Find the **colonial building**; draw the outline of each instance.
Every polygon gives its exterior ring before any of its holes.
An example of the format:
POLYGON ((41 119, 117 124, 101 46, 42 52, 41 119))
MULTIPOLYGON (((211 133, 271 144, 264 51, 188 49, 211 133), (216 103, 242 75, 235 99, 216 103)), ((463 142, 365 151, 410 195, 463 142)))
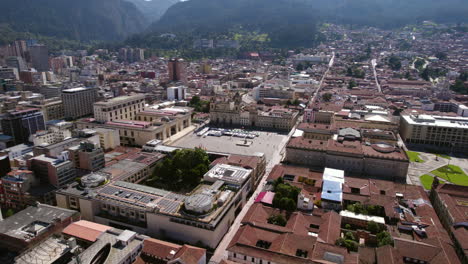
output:
POLYGON ((387 180, 405 182, 409 164, 409 159, 404 151, 394 143, 387 143, 384 141, 372 141, 368 138, 362 138, 361 131, 349 128, 339 130, 332 136, 324 131, 321 127, 327 127, 318 123, 319 127, 312 128, 316 124, 308 124, 311 128, 312 134, 309 129, 302 137, 292 138, 287 145, 286 150, 286 160, 289 162, 318 168, 327 167, 344 170, 349 174, 358 175, 373 176, 387 180))

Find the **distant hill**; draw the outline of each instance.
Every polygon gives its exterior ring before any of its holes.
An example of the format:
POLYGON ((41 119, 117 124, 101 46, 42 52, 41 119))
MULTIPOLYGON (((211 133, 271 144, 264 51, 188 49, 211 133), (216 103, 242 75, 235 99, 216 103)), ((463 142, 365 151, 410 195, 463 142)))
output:
POLYGON ((125 0, 135 4, 140 11, 140 12, 144 14, 147 20, 151 22, 157 21, 166 11, 169 7, 178 2, 180 1, 178 0, 125 0))
POLYGON ((21 32, 29 32, 42 35, 86 41, 91 40, 121 40, 133 33, 139 32, 143 30, 147 27, 148 23, 141 12, 132 3, 122 0, 0 0, 1 13, 0 16, 0 23, 9 24, 12 29, 21 32))
POLYGON ((169 8, 160 20, 150 25, 150 30, 154 32, 191 32, 195 34, 202 34, 208 32, 224 32, 239 28, 267 33, 274 43, 279 43, 283 46, 298 46, 312 42, 314 33, 313 24, 324 22, 392 28, 428 20, 444 22, 468 22, 468 0, 447 0, 443 1, 437 0, 190 0, 183 2, 178 2, 169 8))
POLYGON ((178 2, 169 8, 160 20, 150 26, 150 30, 158 32, 192 32, 196 34, 213 34, 217 32, 225 32, 235 28, 244 30, 257 31, 268 33, 272 43, 280 46, 284 44, 295 46, 299 46, 304 45, 313 41, 316 20, 311 8, 300 0, 191 0, 183 2, 178 2), (282 40, 289 40, 286 43, 282 40))

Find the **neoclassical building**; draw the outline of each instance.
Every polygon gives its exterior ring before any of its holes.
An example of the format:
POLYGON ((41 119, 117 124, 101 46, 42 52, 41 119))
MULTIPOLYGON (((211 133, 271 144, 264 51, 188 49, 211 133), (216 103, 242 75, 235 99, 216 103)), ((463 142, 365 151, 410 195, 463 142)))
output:
POLYGON ((277 130, 282 130, 289 131, 296 125, 299 115, 299 111, 278 106, 269 107, 261 105, 243 105, 241 95, 237 94, 231 99, 230 97, 218 98, 211 101, 210 108, 210 119, 212 124, 219 126, 242 127, 253 127, 277 130))

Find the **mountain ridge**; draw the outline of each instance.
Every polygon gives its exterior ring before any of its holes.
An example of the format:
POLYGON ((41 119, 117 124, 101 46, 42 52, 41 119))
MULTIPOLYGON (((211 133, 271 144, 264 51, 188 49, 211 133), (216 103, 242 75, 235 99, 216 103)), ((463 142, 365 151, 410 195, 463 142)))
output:
POLYGON ((123 0, 82 0, 78 1, 72 0, 0 0, 0 5, 3 11, 0 17, 0 23, 8 24, 15 30, 21 32, 29 32, 42 35, 83 41, 98 40, 121 40, 132 34, 144 30, 149 23, 148 22, 134 4, 123 0))

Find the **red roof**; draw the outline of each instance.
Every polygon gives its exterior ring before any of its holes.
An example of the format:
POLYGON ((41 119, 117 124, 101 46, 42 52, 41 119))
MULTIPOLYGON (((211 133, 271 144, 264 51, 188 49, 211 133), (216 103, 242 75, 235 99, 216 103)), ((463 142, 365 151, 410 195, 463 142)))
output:
POLYGON ((100 235, 110 229, 112 228, 108 226, 95 223, 84 220, 80 220, 69 225, 63 230, 63 233, 74 237, 92 242, 95 242, 100 235))

